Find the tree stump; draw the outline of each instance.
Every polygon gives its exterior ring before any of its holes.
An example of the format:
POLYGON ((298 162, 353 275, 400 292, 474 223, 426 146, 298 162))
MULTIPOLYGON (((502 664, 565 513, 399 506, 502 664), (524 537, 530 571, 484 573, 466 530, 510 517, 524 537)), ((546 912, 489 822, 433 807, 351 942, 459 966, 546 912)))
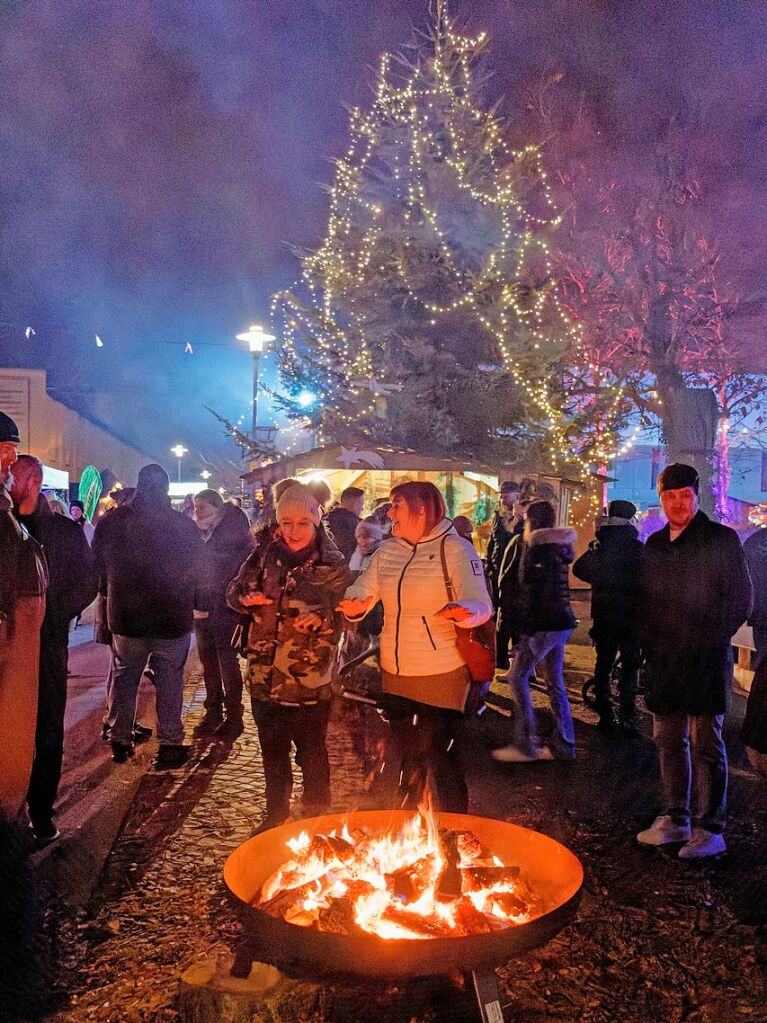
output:
POLYGON ((252 1023, 263 1020, 272 1023, 280 1018, 275 1012, 274 995, 281 986, 290 983, 274 966, 254 961, 248 977, 242 979, 231 976, 230 971, 233 961, 231 955, 203 960, 186 969, 180 976, 177 1006, 183 1023, 252 1023))

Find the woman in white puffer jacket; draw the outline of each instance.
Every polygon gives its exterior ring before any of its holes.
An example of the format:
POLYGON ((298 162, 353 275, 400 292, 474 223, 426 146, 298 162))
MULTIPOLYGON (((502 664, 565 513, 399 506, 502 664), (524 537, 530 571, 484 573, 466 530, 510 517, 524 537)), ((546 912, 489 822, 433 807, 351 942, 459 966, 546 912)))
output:
POLYGON ((392 734, 403 757, 402 789, 406 792, 403 805, 414 806, 420 798, 429 768, 432 772, 439 810, 467 812, 468 792, 459 761, 455 735, 469 694, 469 673, 457 649, 455 629, 477 626, 490 619, 492 608, 481 561, 471 545, 457 534, 445 513, 445 504, 437 488, 430 483, 410 482, 395 487, 391 493, 392 538, 384 541, 361 576, 348 588, 339 608, 350 621, 361 620, 380 599, 384 608, 384 624, 379 643, 383 689, 388 696, 392 734), (452 585, 454 602, 449 602, 445 570, 452 585))

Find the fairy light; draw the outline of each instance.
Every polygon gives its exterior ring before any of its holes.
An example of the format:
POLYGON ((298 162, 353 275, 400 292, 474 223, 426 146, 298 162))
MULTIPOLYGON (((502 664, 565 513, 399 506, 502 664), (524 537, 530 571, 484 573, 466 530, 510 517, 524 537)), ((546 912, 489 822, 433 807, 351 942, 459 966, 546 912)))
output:
MULTIPOLYGON (((332 420, 360 429, 376 412, 376 401, 355 380, 375 377, 376 346, 387 343, 373 337, 365 311, 383 268, 396 275, 412 308, 423 312, 430 327, 460 312, 493 340, 501 366, 549 424, 548 448, 551 466, 576 465, 586 477, 595 458, 604 465, 622 449, 603 430, 594 449, 582 454, 572 448, 564 412, 550 392, 545 377, 548 367, 582 349, 582 326, 569 318, 557 296, 546 233, 562 224, 537 145, 515 150, 505 141, 501 119, 473 104, 472 63, 488 44, 486 32, 470 37, 457 33, 443 14, 434 28, 434 54, 421 53, 410 66, 383 54, 372 104, 367 113, 356 107, 350 111, 348 150, 335 164, 326 236, 317 250, 303 258, 300 286, 311 297, 302 303, 295 287, 272 296, 271 316, 280 322, 282 375, 293 395, 305 390, 322 395, 324 413, 319 428, 320 435, 332 420), (465 267, 427 187, 429 161, 437 159, 448 168, 457 187, 497 222, 497 241, 476 272, 465 267), (437 252, 453 295, 446 302, 421 293, 411 277, 408 253, 426 246, 437 252), (527 210, 520 199, 519 176, 534 180, 540 208, 527 210), (389 198, 385 203, 375 192, 382 161, 388 165, 389 198), (395 231, 405 239, 399 249, 385 242, 395 231), (385 153, 375 166, 370 165, 384 144, 385 153), (530 376, 531 362, 539 375, 530 376)), ((624 392, 618 386, 602 417, 608 420, 619 406, 624 392)), ((303 411, 296 400, 290 412, 300 422, 303 411)))

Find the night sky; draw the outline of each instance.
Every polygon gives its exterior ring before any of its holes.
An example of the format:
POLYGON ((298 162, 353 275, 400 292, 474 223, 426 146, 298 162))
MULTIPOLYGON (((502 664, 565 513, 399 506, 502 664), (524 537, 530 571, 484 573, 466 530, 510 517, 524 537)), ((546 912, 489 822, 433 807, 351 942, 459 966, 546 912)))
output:
MULTIPOLYGON (((146 451, 172 463, 166 449, 178 440, 217 463, 236 454, 202 405, 210 405, 233 420, 247 412, 251 386, 250 358, 232 337, 250 321, 267 321, 269 294, 295 280, 299 267, 289 247, 314 247, 322 237, 333 159, 347 144, 345 105, 367 104, 378 55, 408 42, 412 25, 424 25, 428 0, 89 0, 2 0, 0 17, 0 360, 3 365, 45 366, 52 394, 99 416, 146 451), (34 340, 23 339, 27 324, 38 332, 34 340)), ((480 0, 457 4, 451 10, 492 35, 493 100, 503 93, 514 140, 526 141, 523 89, 542 74, 564 70, 562 88, 585 96, 609 146, 639 150, 651 143, 664 113, 691 101, 705 110, 705 145, 723 217, 738 227, 744 246, 762 247, 767 203, 767 8, 762 0, 480 0)))

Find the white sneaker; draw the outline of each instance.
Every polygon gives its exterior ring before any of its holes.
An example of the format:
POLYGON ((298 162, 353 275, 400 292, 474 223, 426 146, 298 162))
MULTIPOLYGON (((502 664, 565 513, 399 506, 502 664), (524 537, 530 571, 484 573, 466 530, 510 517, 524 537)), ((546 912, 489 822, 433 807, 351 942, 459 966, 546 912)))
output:
POLYGON ((542 761, 549 761, 554 759, 553 753, 546 747, 541 747, 535 754, 529 754, 514 745, 509 745, 493 750, 491 753, 492 757, 500 762, 513 763, 524 763, 542 761))
POLYGON ((719 855, 726 852, 726 844, 722 834, 709 832, 705 829, 696 827, 693 831, 692 837, 679 851, 678 856, 683 859, 696 859, 719 855))
POLYGON ((680 825, 676 824, 670 815, 659 815, 649 828, 636 835, 637 841, 642 844, 652 846, 661 846, 667 844, 689 842, 691 838, 691 829, 689 824, 680 825))

